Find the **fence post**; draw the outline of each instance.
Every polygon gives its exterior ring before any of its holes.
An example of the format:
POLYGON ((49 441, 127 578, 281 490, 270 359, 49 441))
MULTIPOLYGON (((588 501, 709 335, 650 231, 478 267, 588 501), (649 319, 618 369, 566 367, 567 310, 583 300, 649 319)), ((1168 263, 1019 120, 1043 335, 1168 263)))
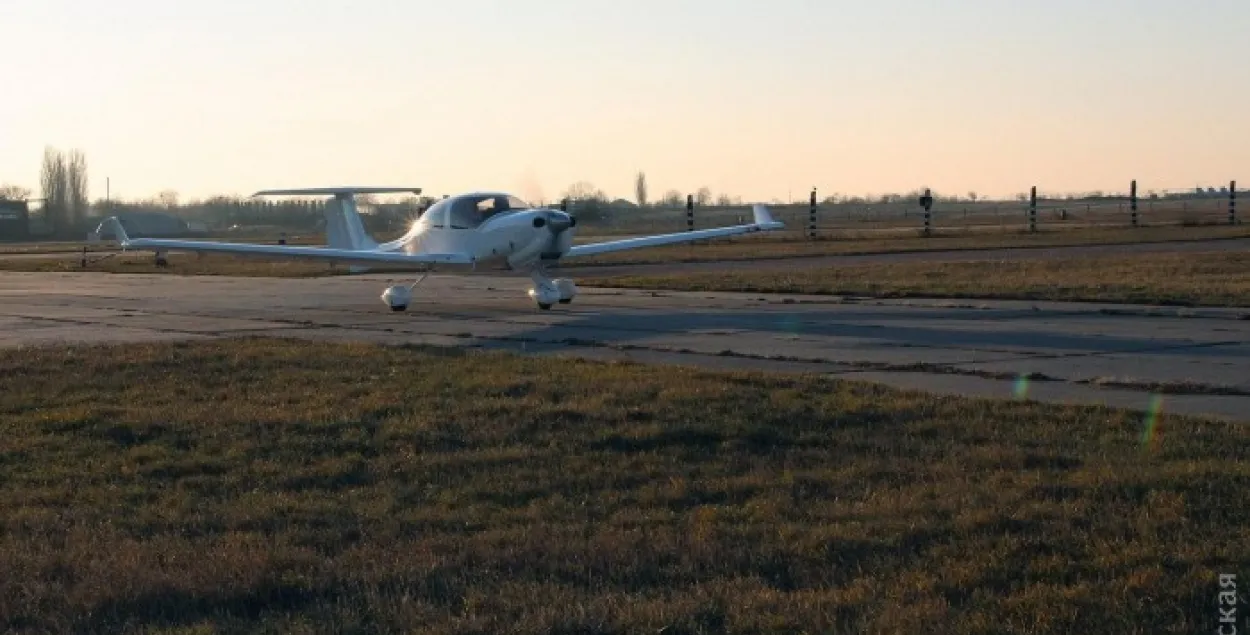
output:
POLYGON ((1237 223, 1236 216, 1236 180, 1230 182, 1229 193, 1228 219, 1230 225, 1234 225, 1237 223))
POLYGON ((1133 227, 1138 227, 1138 210, 1137 187, 1137 181, 1132 179, 1130 189, 1130 200, 1131 222, 1133 227))
POLYGON ((817 202, 817 191, 814 186, 810 195, 809 231, 809 239, 815 240, 816 236, 816 224, 817 202))
POLYGON ((686 208, 687 214, 687 231, 694 231, 694 196, 689 194, 687 196, 686 208))
POLYGON ((1030 193, 1030 201, 1028 217, 1029 232, 1036 232, 1037 195, 1037 187, 1032 185, 1030 193))
POLYGON ((568 211, 568 198, 562 198, 560 205, 560 211, 567 213, 568 211))
POLYGON ((929 236, 931 233, 931 208, 933 201, 930 188, 926 188, 922 196, 919 201, 924 210, 924 235, 929 236))

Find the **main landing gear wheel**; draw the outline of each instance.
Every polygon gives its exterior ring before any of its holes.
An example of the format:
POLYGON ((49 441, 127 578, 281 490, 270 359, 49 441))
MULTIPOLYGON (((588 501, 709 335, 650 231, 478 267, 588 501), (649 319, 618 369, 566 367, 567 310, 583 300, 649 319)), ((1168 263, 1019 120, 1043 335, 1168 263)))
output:
POLYGON ((410 285, 398 285, 392 286, 386 289, 381 296, 381 299, 390 307, 392 311, 399 312, 405 311, 409 306, 412 296, 412 290, 430 274, 426 273, 410 285))
POLYGON ((386 289, 381 296, 382 300, 394 311, 398 312, 405 311, 408 307, 412 295, 410 286, 405 285, 396 285, 386 289))

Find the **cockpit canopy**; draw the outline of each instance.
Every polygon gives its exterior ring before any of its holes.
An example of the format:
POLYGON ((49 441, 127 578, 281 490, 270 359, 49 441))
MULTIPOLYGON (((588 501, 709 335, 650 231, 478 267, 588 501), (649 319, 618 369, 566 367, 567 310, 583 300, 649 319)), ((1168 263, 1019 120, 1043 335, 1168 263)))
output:
POLYGON ((530 205, 517 197, 504 193, 474 193, 460 195, 439 201, 424 212, 422 216, 429 219, 429 224, 434 227, 457 229, 474 229, 493 216, 505 212, 531 209, 530 205))

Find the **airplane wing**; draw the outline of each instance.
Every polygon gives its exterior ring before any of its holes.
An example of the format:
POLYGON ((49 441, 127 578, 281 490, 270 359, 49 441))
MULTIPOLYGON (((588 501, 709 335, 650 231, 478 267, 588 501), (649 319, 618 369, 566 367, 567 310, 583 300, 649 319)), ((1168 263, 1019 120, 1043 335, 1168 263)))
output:
POLYGON ((766 206, 757 204, 753 206, 754 222, 750 224, 650 236, 572 246, 563 258, 594 255, 618 251, 674 244, 767 231, 783 229, 784 223, 774 220, 766 206))
POLYGON ((123 249, 138 249, 154 251, 189 251, 284 258, 324 260, 356 264, 391 264, 395 265, 439 263, 454 264, 473 264, 474 260, 467 254, 411 254, 370 249, 347 249, 327 247, 270 245, 169 239, 129 238, 116 216, 104 220, 96 231, 97 235, 102 235, 107 230, 111 230, 123 249))

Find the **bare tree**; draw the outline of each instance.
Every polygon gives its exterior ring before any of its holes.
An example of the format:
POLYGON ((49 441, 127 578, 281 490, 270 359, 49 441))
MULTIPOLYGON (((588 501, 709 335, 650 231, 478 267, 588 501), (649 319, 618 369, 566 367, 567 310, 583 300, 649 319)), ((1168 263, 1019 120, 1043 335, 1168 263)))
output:
POLYGON ((609 213, 608 199, 604 192, 587 181, 578 181, 567 188, 562 196, 569 202, 568 212, 582 219, 594 221, 606 219, 609 213))
POLYGON ((564 197, 572 201, 585 201, 606 202, 607 198, 605 193, 587 181, 579 181, 570 186, 564 193, 564 197))
POLYGON ((41 172, 41 187, 44 200, 44 212, 46 220, 54 233, 63 236, 69 236, 78 229, 86 217, 89 206, 86 159, 80 151, 74 150, 67 155, 48 146, 44 153, 41 172))
POLYGON ((62 155, 51 147, 45 149, 41 170, 41 187, 44 200, 43 208, 47 223, 54 233, 62 233, 66 231, 68 223, 67 212, 67 194, 65 186, 66 182, 65 176, 66 168, 62 155))
POLYGON ((179 198, 178 192, 171 190, 164 190, 158 194, 157 200, 159 205, 171 209, 178 206, 179 198))
POLYGON ((967 196, 970 201, 974 203, 978 200, 978 196, 977 192, 973 191, 969 191, 971 192, 968 192, 967 196))
POLYGON ((636 201, 640 207, 645 207, 647 204, 648 196, 647 184, 645 172, 639 171, 636 176, 635 181, 635 187, 636 201))
POLYGON ((733 199, 729 195, 725 194, 721 194, 716 197, 715 204, 719 207, 729 207, 733 205, 733 199))
POLYGON ((671 207, 677 207, 682 206, 685 197, 678 191, 674 189, 671 189, 666 192, 661 200, 663 205, 671 207))
POLYGON ((31 190, 25 187, 9 184, 0 185, 0 200, 16 200, 20 201, 30 198, 31 190))
POLYGON ((695 201, 697 205, 701 207, 706 206, 712 201, 712 194, 711 189, 705 186, 700 188, 695 195, 695 201))
POLYGON ((89 209, 87 164, 84 154, 77 150, 72 150, 64 161, 66 168, 65 178, 66 178, 67 207, 69 226, 75 229, 79 228, 86 219, 89 209))

